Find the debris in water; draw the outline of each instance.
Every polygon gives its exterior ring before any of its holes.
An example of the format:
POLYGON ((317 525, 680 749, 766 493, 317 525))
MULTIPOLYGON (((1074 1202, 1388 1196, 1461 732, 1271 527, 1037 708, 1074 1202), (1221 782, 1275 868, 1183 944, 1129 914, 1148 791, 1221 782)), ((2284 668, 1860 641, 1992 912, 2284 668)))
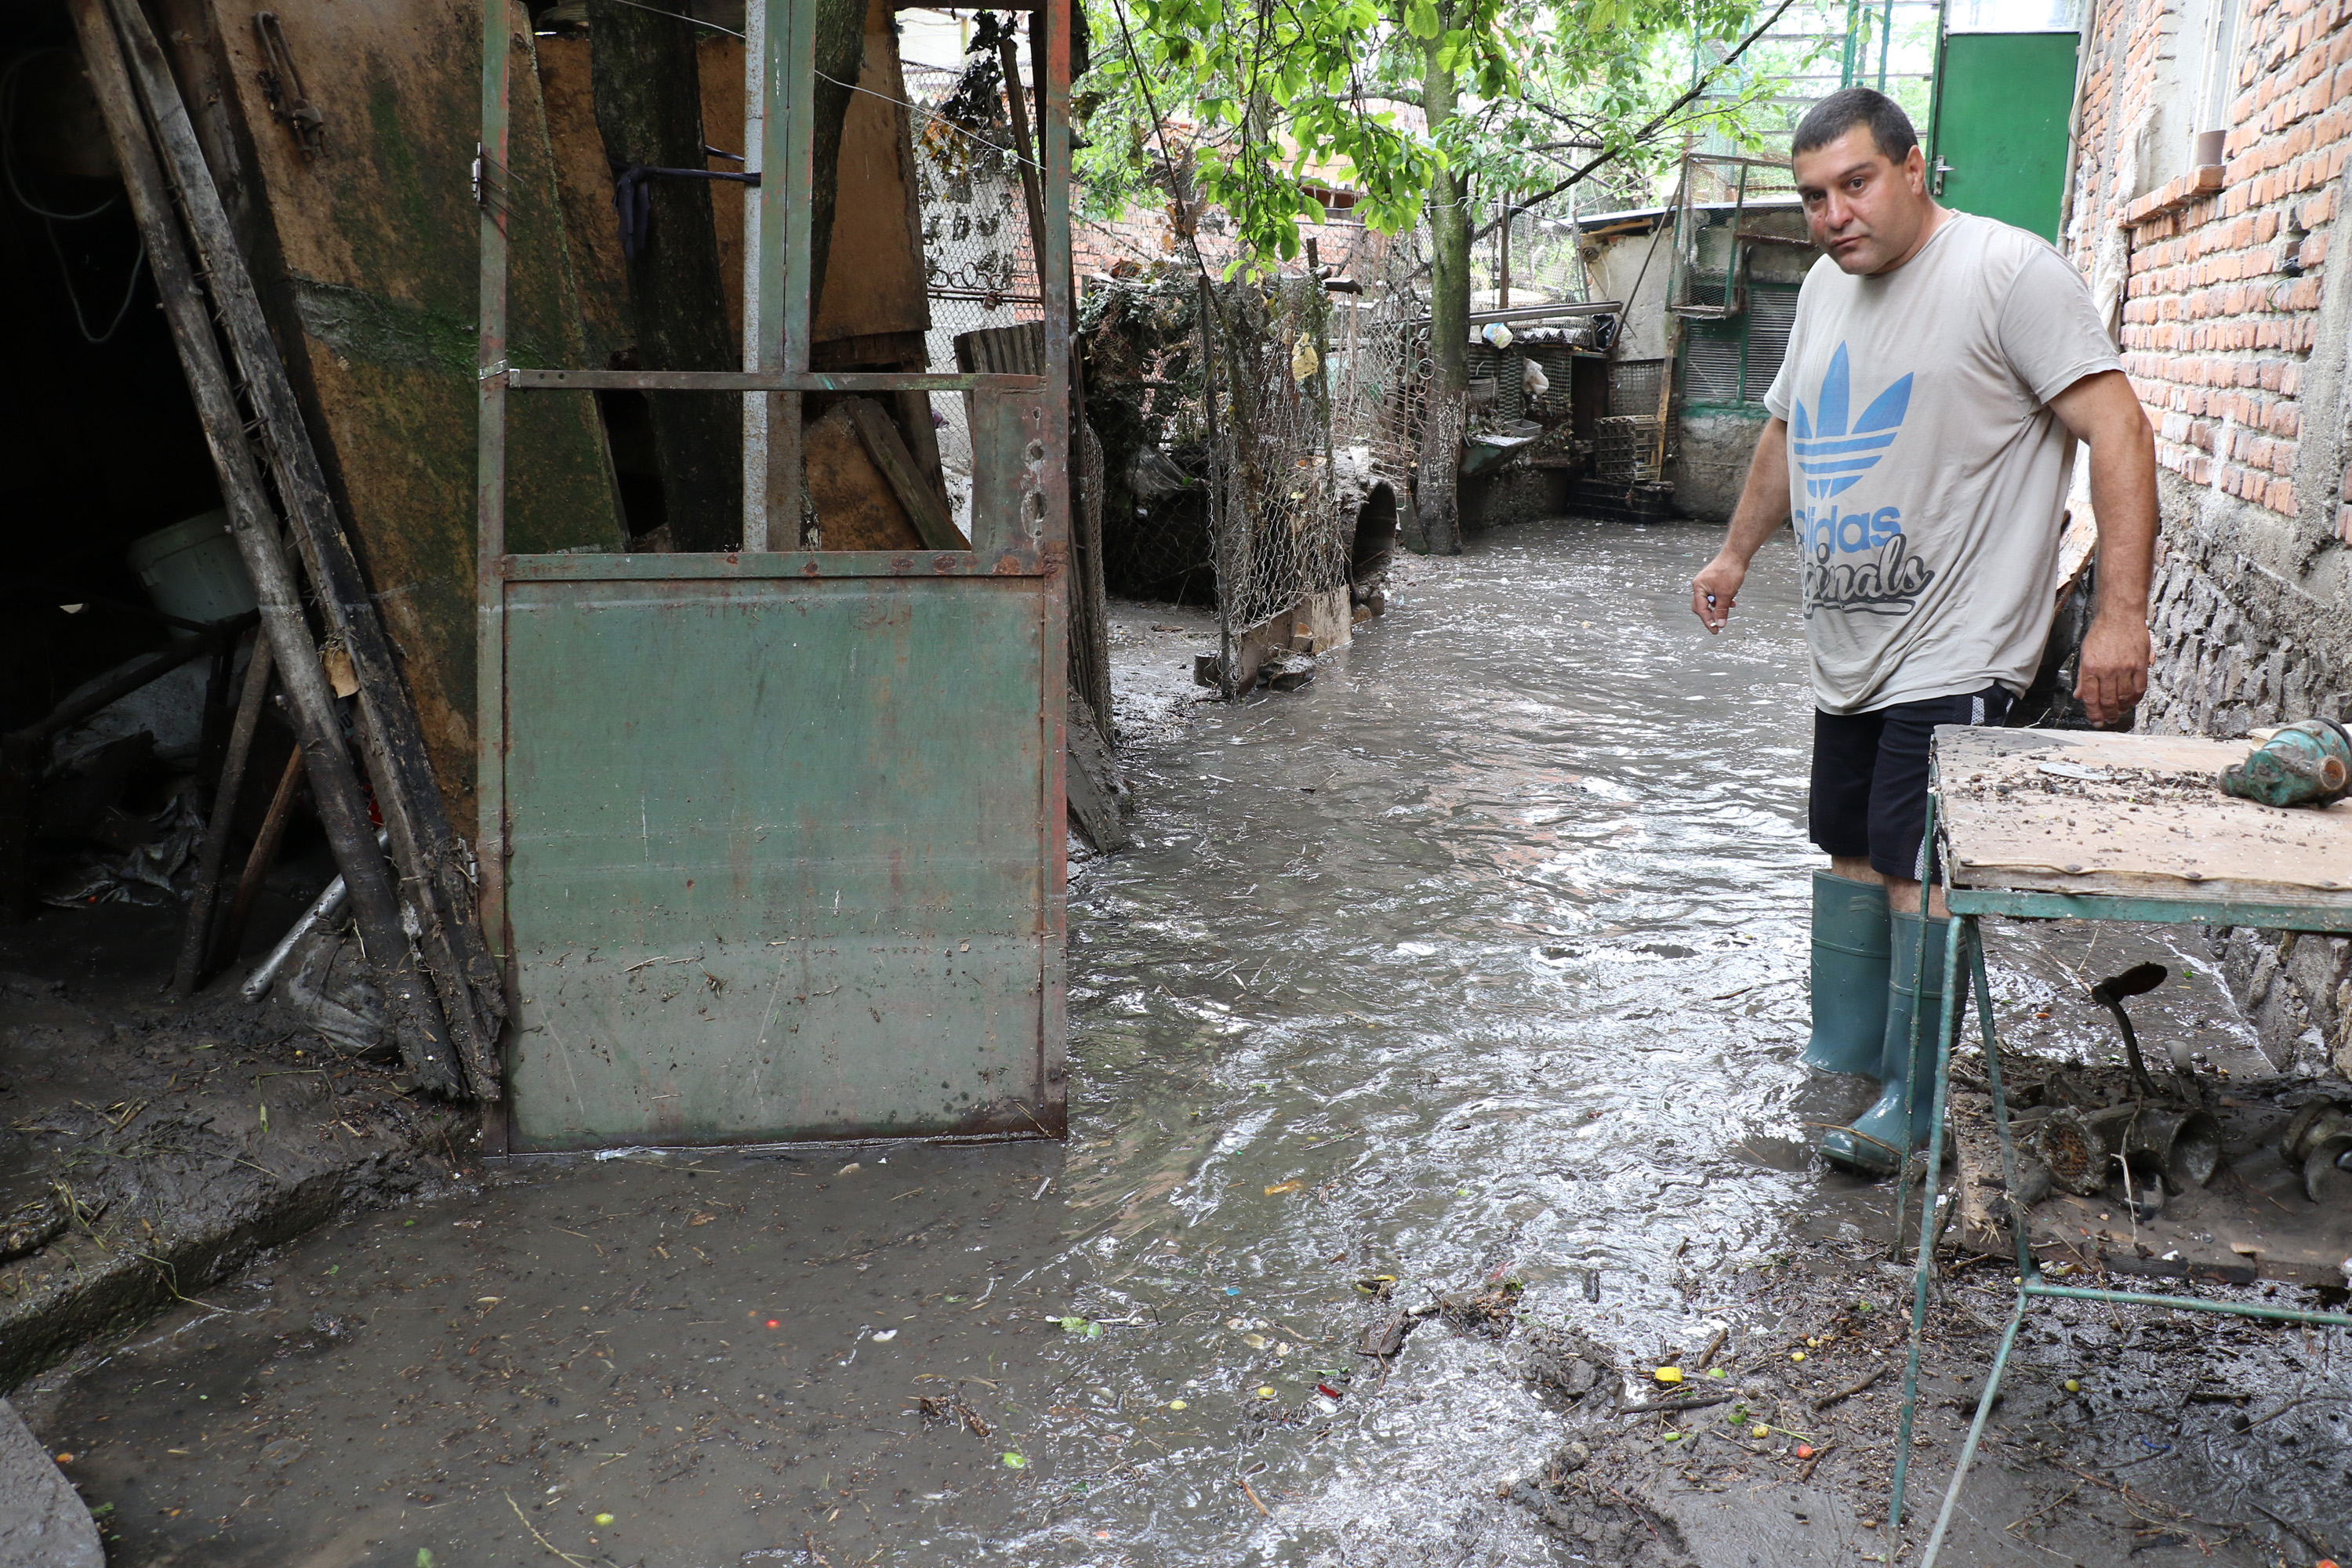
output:
POLYGON ((1265 1195, 1277 1195, 1298 1191, 1303 1184, 1297 1180, 1290 1180, 1265 1186, 1264 1190, 1265 1195))
POLYGON ((1102 1337, 1102 1325, 1082 1316, 1072 1315, 1061 1317, 1057 1320, 1059 1326, 1065 1332, 1090 1339, 1102 1337))
POLYGON ((852 1162, 839 1168, 836 1176, 845 1176, 856 1173, 861 1170, 861 1164, 856 1162, 852 1162))
POLYGON ((1667 1384, 1678 1384, 1684 1381, 1684 1373, 1678 1366, 1663 1366, 1654 1369, 1654 1377, 1658 1383, 1667 1384))
POLYGON ((1003 1467, 1016 1469, 1025 1468, 1027 1461, 1024 1456, 1016 1452, 1008 1451, 1001 1455, 1003 1467))

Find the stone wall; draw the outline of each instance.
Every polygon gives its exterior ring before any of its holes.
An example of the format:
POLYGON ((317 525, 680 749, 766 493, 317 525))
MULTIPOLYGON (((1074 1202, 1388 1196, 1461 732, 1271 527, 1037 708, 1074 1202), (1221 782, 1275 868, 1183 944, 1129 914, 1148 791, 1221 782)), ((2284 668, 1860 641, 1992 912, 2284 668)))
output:
POLYGON ((1676 509, 1692 520, 1726 524, 1734 511, 1767 416, 1760 405, 1753 415, 1733 413, 1682 414, 1677 420, 1678 443, 1667 470, 1676 509))
MULTIPOLYGON (((2214 47, 2218 0, 2095 0, 2088 17, 2065 244, 2115 324, 2125 364, 2156 431, 2163 534, 2152 609, 2155 661, 2142 729, 2222 736, 2313 714, 2352 720, 2352 494, 2347 490, 2345 389, 2352 268, 2329 265, 2352 153, 2352 0, 2240 0, 2233 49, 2214 47), (2223 131, 2219 163, 2199 163, 2199 131, 2223 131)), ((2352 945, 2338 940, 2239 930, 2218 934, 2217 957, 2275 1062, 2352 1070, 2352 945)))

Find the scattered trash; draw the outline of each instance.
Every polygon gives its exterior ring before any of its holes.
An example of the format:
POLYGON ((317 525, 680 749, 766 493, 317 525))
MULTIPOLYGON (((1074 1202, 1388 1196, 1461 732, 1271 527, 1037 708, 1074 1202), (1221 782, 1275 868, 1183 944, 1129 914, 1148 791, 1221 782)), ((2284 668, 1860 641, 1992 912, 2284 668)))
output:
POLYGON ((1003 1467, 1016 1469, 1025 1468, 1028 1462, 1024 1456, 1016 1452, 1006 1451, 1001 1457, 1003 1467))
POLYGON ((593 1522, 602 1527, 608 1527, 616 1521, 616 1516, 610 1512, 601 1512, 593 1516, 593 1522))
POLYGON ((1684 1373, 1678 1366, 1663 1366, 1655 1369, 1653 1375, 1658 1383, 1665 1384, 1680 1384, 1684 1380, 1684 1373))
POLYGON ((1101 1325, 1082 1316, 1072 1315, 1060 1317, 1056 1321, 1065 1332, 1090 1339, 1100 1338, 1103 1331, 1101 1325))
POLYGON ((863 1168, 858 1162, 852 1162, 839 1168, 835 1176, 846 1176, 859 1172, 863 1168))
POLYGON ((1298 1191, 1303 1184, 1297 1180, 1291 1180, 1265 1186, 1264 1190, 1265 1195, 1277 1195, 1298 1191))
POLYGON ((1261 1399, 1271 1399, 1276 1396, 1276 1389, 1269 1385, 1260 1385, 1255 1392, 1257 1397, 1261 1399))
POLYGON ((1343 1398, 1342 1393, 1327 1384, 1319 1383, 1316 1386, 1317 1392, 1325 1397, 1336 1402, 1343 1398))
POLYGON ((1188 1402, 1180 1398, 1168 1401, 1166 1407, 1172 1411, 1181 1411, 1188 1408, 1188 1402))
POLYGON ((1801 1460, 1811 1459, 1815 1457, 1816 1450, 1811 1445, 1800 1443, 1792 1450, 1794 1457, 1801 1460))
POLYGON ((296 945, 279 972, 275 984, 280 1005, 307 1028, 342 1054, 371 1059, 390 1059, 399 1053, 387 1002, 352 929, 339 922, 322 921, 296 945))
MULTIPOLYGON (((874 1342, 880 1343, 891 1342, 898 1336, 899 1330, 893 1329, 876 1332, 869 1337, 874 1342)), ((1094 1331, 1098 1334, 1099 1329, 1094 1331)))

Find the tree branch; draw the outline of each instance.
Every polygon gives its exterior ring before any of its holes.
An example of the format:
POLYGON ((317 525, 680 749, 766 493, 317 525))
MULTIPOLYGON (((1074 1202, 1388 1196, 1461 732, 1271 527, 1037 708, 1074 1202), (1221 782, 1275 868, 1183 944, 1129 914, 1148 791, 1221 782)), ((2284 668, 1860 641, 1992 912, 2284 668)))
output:
MULTIPOLYGON (((1628 139, 1624 148, 1603 152, 1573 172, 1567 179, 1519 205, 1528 206, 1538 205, 1579 184, 1597 168, 1644 141, 1701 95, 1794 4, 1794 0, 1781 0, 1772 14, 1755 28, 1705 77, 1628 139)), ((1498 217, 1473 234, 1472 244, 1494 231, 1502 221, 1498 217)))

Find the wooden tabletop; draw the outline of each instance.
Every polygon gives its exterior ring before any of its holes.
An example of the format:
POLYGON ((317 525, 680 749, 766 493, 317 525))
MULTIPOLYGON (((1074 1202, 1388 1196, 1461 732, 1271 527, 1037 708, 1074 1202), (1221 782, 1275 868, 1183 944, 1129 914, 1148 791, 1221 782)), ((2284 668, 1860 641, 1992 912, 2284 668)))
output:
POLYGON ((2222 795, 2216 783, 2221 770, 2245 758, 2255 742, 2134 734, 1949 726, 1937 728, 1932 747, 1954 887, 2352 909, 2352 800, 2326 807, 2275 808, 2222 795))

